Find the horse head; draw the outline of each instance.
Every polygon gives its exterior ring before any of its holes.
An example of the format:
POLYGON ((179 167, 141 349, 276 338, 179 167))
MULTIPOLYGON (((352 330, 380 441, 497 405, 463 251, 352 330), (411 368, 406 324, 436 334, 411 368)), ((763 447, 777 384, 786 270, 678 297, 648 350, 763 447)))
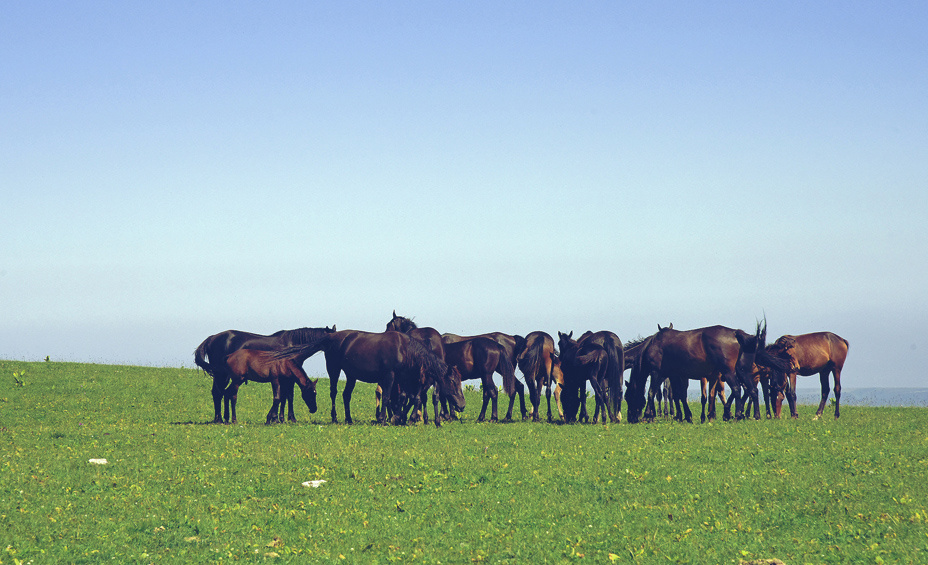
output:
POLYGON ((386 331, 397 331, 403 333, 407 333, 413 329, 417 329, 417 325, 411 320, 402 316, 398 316, 394 309, 392 319, 386 326, 386 331))
POLYGON ((458 412, 463 412, 466 406, 466 400, 463 393, 462 382, 462 376, 459 370, 456 366, 449 365, 448 371, 445 378, 439 381, 439 388, 440 396, 448 402, 450 408, 458 412))
POLYGON ((318 379, 314 380, 309 380, 307 386, 301 386, 301 395, 311 414, 317 412, 316 391, 316 386, 318 379))

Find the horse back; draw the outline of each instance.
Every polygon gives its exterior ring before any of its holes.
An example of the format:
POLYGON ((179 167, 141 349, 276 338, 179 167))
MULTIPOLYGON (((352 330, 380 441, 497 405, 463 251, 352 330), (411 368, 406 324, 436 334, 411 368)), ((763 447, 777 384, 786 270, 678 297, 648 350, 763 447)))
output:
POLYGON ((789 352, 794 360, 794 366, 800 374, 805 376, 815 374, 828 368, 833 368, 840 372, 845 362, 848 350, 848 342, 839 336, 831 332, 817 332, 793 336, 784 336, 792 339, 792 348, 789 352))

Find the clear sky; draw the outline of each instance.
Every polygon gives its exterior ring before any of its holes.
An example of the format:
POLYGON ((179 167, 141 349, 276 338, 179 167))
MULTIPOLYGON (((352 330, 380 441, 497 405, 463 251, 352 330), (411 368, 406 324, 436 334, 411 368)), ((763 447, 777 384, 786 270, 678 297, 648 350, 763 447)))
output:
MULTIPOLYGON (((382 331, 393 310, 447 333, 611 330, 627 341, 671 322, 680 330, 718 324, 750 330, 766 315, 770 338, 829 329, 850 340, 844 386, 924 386, 923 356, 928 352, 928 5, 924 2, 336 2, 6 2, 0 15, 0 357, 192 367, 194 349, 206 336, 231 328, 265 333, 308 325, 382 331)), ((305 364, 310 374, 324 374, 321 357, 305 364)))

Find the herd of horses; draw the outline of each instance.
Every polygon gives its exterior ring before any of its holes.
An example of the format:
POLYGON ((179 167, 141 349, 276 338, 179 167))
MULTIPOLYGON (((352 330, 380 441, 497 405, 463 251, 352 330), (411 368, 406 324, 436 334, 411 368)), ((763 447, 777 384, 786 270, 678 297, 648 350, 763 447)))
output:
POLYGON ((335 327, 287 329, 268 336, 229 329, 206 338, 195 350, 195 363, 213 378, 214 423, 236 423, 237 390, 247 381, 271 383, 274 398, 266 423, 296 420, 293 405, 294 386, 298 386, 309 413, 316 413, 316 380, 310 380, 302 368, 304 360, 323 351, 329 379, 332 423, 338 423, 336 405, 339 377, 343 372, 347 380, 343 392, 344 421, 352 424, 350 401, 357 381, 376 384, 376 420, 380 423, 428 422, 427 395, 432 392, 433 421, 437 427, 465 409, 462 381, 480 380, 483 402, 477 420, 498 420, 498 389, 493 374, 501 375, 503 392, 510 398, 505 418, 511 421, 517 396, 522 418, 540 419, 541 392, 545 392, 548 422, 553 421, 551 396, 563 422, 590 422, 586 407, 587 390, 591 388, 596 402, 592 422, 620 422, 623 398, 628 422, 650 421, 663 413, 692 423, 692 414, 686 400, 689 380, 701 383, 702 421, 716 418, 716 397, 722 402, 725 420, 748 418, 752 406, 754 419, 760 419, 758 386, 763 393, 767 417, 780 417, 784 398, 796 419, 796 376, 820 375, 822 397, 815 418, 821 417, 830 392, 829 377, 834 377, 835 418, 840 417, 841 377, 849 342, 830 332, 782 336, 769 346, 766 342, 766 320, 758 322, 753 333, 720 325, 684 331, 658 325, 657 333, 625 343, 612 331, 587 332, 574 339, 573 332, 558 334, 558 341, 541 330, 522 336, 495 332, 473 336, 461 336, 419 326, 394 312, 383 333, 339 329, 335 327), (529 392, 530 413, 525 403, 525 388, 529 392), (524 384, 516 376, 516 367, 522 372, 524 384), (628 381, 622 377, 630 369, 628 381))

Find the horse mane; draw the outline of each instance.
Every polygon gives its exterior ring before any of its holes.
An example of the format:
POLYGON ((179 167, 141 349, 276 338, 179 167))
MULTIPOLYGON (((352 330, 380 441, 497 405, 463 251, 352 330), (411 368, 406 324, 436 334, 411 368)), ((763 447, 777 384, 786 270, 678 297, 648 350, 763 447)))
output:
POLYGON ((321 341, 329 334, 335 332, 334 328, 324 327, 326 328, 314 328, 305 327, 296 329, 277 332, 282 335, 286 334, 290 337, 292 342, 296 343, 300 343, 304 345, 314 345, 321 341))
POLYGON ((448 373, 448 365, 441 359, 433 353, 419 340, 410 338, 408 341, 407 354, 404 364, 404 368, 408 369, 412 369, 418 366, 423 366, 427 374, 433 377, 436 381, 448 373))
POLYGON ((629 369, 633 367, 635 361, 643 350, 644 350, 646 345, 656 334, 652 334, 651 336, 641 336, 640 333, 637 337, 624 343, 624 369, 629 369))
POLYGON ((393 317, 388 325, 395 323, 398 327, 398 331, 402 333, 407 333, 414 329, 418 329, 417 325, 412 319, 405 317, 397 315, 394 310, 393 317))

